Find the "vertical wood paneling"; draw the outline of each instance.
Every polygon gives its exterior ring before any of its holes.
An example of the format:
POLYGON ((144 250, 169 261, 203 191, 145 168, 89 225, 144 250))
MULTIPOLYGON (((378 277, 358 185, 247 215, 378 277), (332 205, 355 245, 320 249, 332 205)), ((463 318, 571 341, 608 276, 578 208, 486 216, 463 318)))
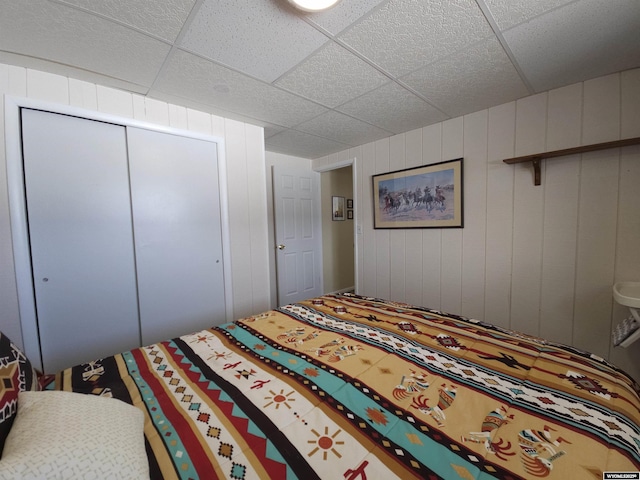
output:
POLYGON ((171 104, 169 104, 169 125, 174 128, 184 129, 188 128, 187 108, 171 104))
POLYGON ((317 171, 328 165, 329 165, 328 160, 328 156, 323 156, 312 160, 312 169, 317 171))
MULTIPOLYGON (((16 286, 16 279, 14 273, 15 268, 13 255, 10 218, 8 201, 7 174, 5 162, 0 165, 0 303, 2 310, 0 317, 0 330, 15 343, 23 349, 22 331, 19 319, 19 310, 16 286)), ((5 104, 4 93, 24 96, 26 87, 26 80, 22 82, 15 81, 17 77, 27 78, 25 69, 0 64, 0 112, 4 112, 5 104)), ((5 148, 5 121, 4 114, 0 114, 0 151, 4 156, 5 148)))
POLYGON ((29 69, 27 72, 27 95, 31 98, 53 102, 66 105, 69 104, 69 85, 67 77, 49 73, 29 69))
MULTIPOLYGON (((575 263, 577 240, 577 227, 580 172, 580 156, 558 158, 547 162, 544 181, 545 185, 542 271, 540 313, 540 335, 551 340, 562 342, 572 339, 574 285, 575 281, 575 263)), ((582 85, 578 84, 551 91, 548 97, 547 143, 548 151, 580 145, 582 117, 582 85)))
POLYGON ((98 85, 97 88, 97 99, 98 111, 109 114, 117 115, 122 117, 133 118, 133 107, 132 94, 111 88, 98 85))
MULTIPOLYGON (((619 189, 617 238, 614 282, 623 281, 640 281, 640 187, 640 146, 622 148, 619 189)), ((636 343, 628 348, 614 347, 609 343, 609 357, 613 363, 628 371, 636 374, 636 379, 640 378, 640 349, 636 343)), ((614 326, 630 315, 629 309, 614 302, 612 319, 614 326)))
POLYGON ((243 317, 256 312, 252 312, 253 297, 251 271, 251 236, 247 178, 248 174, 247 163, 247 155, 245 139, 245 126, 240 122, 227 119, 225 127, 227 174, 230 241, 232 246, 231 259, 233 275, 234 313, 235 317, 243 317))
POLYGON ((484 318, 485 284, 485 263, 487 206, 486 202, 487 194, 487 153, 488 131, 488 111, 484 110, 464 117, 464 228, 462 232, 462 257, 461 312, 465 317, 484 318))
POLYGON ((344 162, 350 159, 348 150, 344 150, 335 154, 337 157, 337 162, 344 162))
POLYGON ((149 121, 161 125, 170 126, 169 117, 169 111, 168 104, 162 101, 157 100, 146 97, 144 97, 145 116, 149 121))
MULTIPOLYGON (((387 229, 378 229, 376 233, 376 296, 386 298, 390 298, 390 231, 387 229)), ((375 141, 375 174, 387 172, 390 170, 390 155, 389 151, 390 145, 390 138, 375 141)))
MULTIPOLYGON (((422 305, 432 308, 441 309, 441 261, 442 229, 424 229, 422 232, 423 251, 422 258, 423 279, 422 284, 422 305)), ((424 127, 422 136, 423 154, 423 163, 424 165, 440 162, 442 158, 442 123, 424 127)))
POLYGON ((631 138, 640 136, 640 68, 633 70, 621 72, 621 138, 631 138))
MULTIPOLYGON (((212 129, 212 116, 206 113, 191 109, 187 109, 187 123, 189 130, 209 135, 213 134, 212 129)), ((226 129, 224 133, 226 135, 226 129)))
POLYGON ((221 137, 223 138, 225 134, 225 118, 214 115, 210 115, 209 120, 211 124, 211 134, 215 136, 221 137))
MULTIPOLYGON (((618 148, 582 154, 578 228, 575 305, 575 313, 573 329, 573 344, 579 348, 587 349, 599 355, 607 355, 609 351, 612 305, 613 301, 611 290, 614 280, 614 270, 617 222, 620 153, 618 148)), ((620 126, 620 86, 619 75, 611 75, 589 81, 584 83, 583 143, 588 144, 619 138, 620 126)))
POLYGON ((6 93, 11 94, 9 95, 23 96, 23 97, 27 96, 27 69, 25 68, 13 66, 7 66, 8 70, 7 87, 6 93))
POLYGON ((363 249, 363 237, 361 233, 362 229, 362 205, 359 204, 364 201, 363 186, 364 179, 362 169, 362 146, 349 149, 349 158, 354 160, 352 173, 355 181, 354 199, 354 243, 358 246, 355 253, 354 278, 356 293, 360 291, 360 282, 363 277, 363 266, 364 262, 363 249))
MULTIPOLYGON (((462 229, 442 229, 441 258, 441 273, 440 278, 442 286, 440 295, 441 301, 441 309, 448 312, 460 312, 462 300, 462 229)), ((462 116, 454 119, 443 122, 442 131, 442 160, 448 160, 462 157, 464 153, 464 120, 462 116)))
POLYGON ((132 94, 133 114, 133 118, 139 120, 144 121, 146 117, 146 111, 144 101, 144 96, 137 94, 132 94))
POLYGON ((554 341, 569 342, 572 338, 574 307, 574 293, 576 258, 579 187, 580 164, 578 155, 558 159, 548 164, 546 169, 543 235, 543 248, 541 280, 540 321, 539 335, 554 341))
MULTIPOLYGON (((621 148, 620 178, 619 185, 617 242, 616 249, 615 281, 640 281, 640 209, 640 146, 621 148)), ((626 138, 640 136, 640 69, 621 72, 621 138, 626 138)), ((640 349, 636 343, 629 348, 614 347, 610 343, 609 348, 609 357, 612 362, 634 375, 635 379, 640 381, 640 349)), ((628 309, 614 302, 613 315, 613 326, 631 314, 628 309)))
POLYGON ((584 82, 583 127, 583 142, 586 145, 620 139, 620 118, 621 114, 620 97, 620 74, 613 74, 584 82))
POLYGON ((69 79, 69 101, 70 105, 86 109, 97 110, 97 86, 88 82, 73 79, 69 79))
MULTIPOLYGON (((266 175, 264 167, 264 129, 260 127, 245 124, 244 134, 245 138, 247 165, 248 208, 249 212, 251 272, 252 286, 252 312, 260 312, 269 309, 270 304, 269 297, 269 290, 264 288, 264 279, 269 277, 268 253, 268 244, 265 240, 264 232, 268 232, 266 197, 266 175)), ((234 189, 229 187, 228 191, 234 189)))
POLYGON ((604 356, 608 353, 610 323, 602 320, 611 317, 612 299, 611 289, 614 279, 614 271, 617 218, 619 153, 616 149, 583 154, 581 177, 581 191, 579 208, 577 261, 575 303, 575 313, 573 329, 573 344, 579 348, 585 349, 604 356))
MULTIPOLYGON (((544 204, 543 199, 545 185, 534 186, 530 169, 516 168, 514 188, 516 193, 514 201, 513 250, 511 304, 511 327, 517 330, 536 335, 539 333, 539 311, 540 305, 542 250, 542 237, 544 204)), ((547 94, 540 94, 516 101, 516 138, 515 151, 516 155, 545 151, 547 94)))
MULTIPOLYGON (((552 151, 562 149, 569 148, 581 145, 582 123, 582 84, 578 83, 550 91, 548 95, 548 105, 546 139, 546 146, 548 151, 552 151)), ((554 163, 551 160, 549 164, 554 163)))
POLYGON ((149 122, 160 125, 169 126, 169 111, 168 104, 157 100, 145 98, 144 96, 138 95, 133 95, 133 104, 134 118, 143 121, 149 122))
POLYGON ((488 115, 488 150, 486 231, 485 314, 484 318, 489 319, 496 324, 505 327, 510 327, 511 295, 511 284, 513 224, 514 170, 501 161, 514 155, 515 135, 515 101, 489 110, 488 115))
MULTIPOLYGON (((423 242, 423 231, 420 229, 410 229, 406 231, 405 243, 406 247, 405 262, 405 274, 406 272, 405 287, 406 295, 405 299, 407 303, 419 305, 422 303, 423 275, 422 264, 423 242)), ((422 143, 422 129, 417 129, 409 132, 405 134, 405 154, 406 156, 405 167, 410 168, 420 166, 423 160, 422 143)))
POLYGON ((376 232, 373 228, 373 216, 372 203, 373 199, 372 184, 372 176, 375 172, 375 143, 370 143, 363 146, 362 156, 363 186, 363 195, 362 200, 358 202, 361 206, 362 210, 362 222, 363 230, 362 234, 363 250, 363 277, 360 283, 363 295, 376 296, 376 265, 377 261, 376 250, 376 232))
MULTIPOLYGON (((406 230, 402 229, 389 231, 390 251, 390 299, 403 302, 406 301, 406 271, 405 267, 406 247, 406 230)), ((405 134, 390 137, 390 160, 389 165, 390 171, 401 170, 405 168, 406 163, 405 159, 406 155, 405 150, 405 134)))

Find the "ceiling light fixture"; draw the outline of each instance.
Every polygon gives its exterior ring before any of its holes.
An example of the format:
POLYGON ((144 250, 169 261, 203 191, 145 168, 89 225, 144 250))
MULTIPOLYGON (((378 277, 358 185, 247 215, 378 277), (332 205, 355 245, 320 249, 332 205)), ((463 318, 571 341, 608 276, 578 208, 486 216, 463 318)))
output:
POLYGON ((318 12, 326 10, 336 5, 340 0, 288 0, 292 5, 301 10, 308 12, 318 12))

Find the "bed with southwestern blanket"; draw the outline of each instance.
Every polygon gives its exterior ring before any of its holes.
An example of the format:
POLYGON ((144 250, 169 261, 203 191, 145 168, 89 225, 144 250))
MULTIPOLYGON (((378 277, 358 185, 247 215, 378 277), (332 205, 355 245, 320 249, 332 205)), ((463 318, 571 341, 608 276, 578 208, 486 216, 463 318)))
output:
POLYGON ((619 369, 588 353, 458 316, 379 299, 345 294, 320 297, 68 369, 56 375, 55 389, 116 397, 139 407, 145 414, 145 440, 152 478, 228 479, 341 479, 356 480, 424 478, 461 479, 518 478, 601 479, 604 472, 636 472, 640 470, 640 403, 637 384, 619 369))

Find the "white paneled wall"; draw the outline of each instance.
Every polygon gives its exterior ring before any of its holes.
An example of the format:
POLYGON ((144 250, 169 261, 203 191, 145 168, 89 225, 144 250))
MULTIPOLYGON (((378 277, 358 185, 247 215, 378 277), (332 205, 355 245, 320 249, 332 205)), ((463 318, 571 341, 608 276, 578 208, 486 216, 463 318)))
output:
MULTIPOLYGON (((29 69, 0 64, 0 101, 4 112, 4 95, 24 97, 78 107, 165 126, 216 136, 225 139, 225 150, 229 215, 229 232, 231 248, 231 271, 233 286, 233 316, 241 317, 269 309, 269 279, 265 161, 263 129, 258 127, 99 85, 29 69)), ((0 260, 0 329, 17 343, 21 343, 21 335, 13 258, 7 191, 4 114, 0 118, 0 260)))
POLYGON ((542 186, 534 186, 532 169, 528 164, 508 165, 501 162, 504 158, 640 136, 640 68, 557 89, 314 160, 314 168, 325 167, 346 158, 356 158, 359 163, 357 183, 357 222, 363 229, 357 239, 359 255, 359 293, 419 304, 471 317, 589 350, 614 362, 640 380, 640 342, 627 349, 613 348, 610 341, 611 328, 629 313, 612 300, 612 285, 617 281, 640 280, 640 145, 542 161, 542 186), (371 175, 464 157, 464 229, 373 230, 371 175))

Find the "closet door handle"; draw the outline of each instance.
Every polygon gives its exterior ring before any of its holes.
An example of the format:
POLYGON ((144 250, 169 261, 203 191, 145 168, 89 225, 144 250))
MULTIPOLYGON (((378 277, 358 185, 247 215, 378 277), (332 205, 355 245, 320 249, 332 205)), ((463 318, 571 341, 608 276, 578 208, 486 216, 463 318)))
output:
POLYGON ((277 244, 277 249, 280 250, 284 250, 286 248, 284 244, 279 244, 278 246, 277 244))

